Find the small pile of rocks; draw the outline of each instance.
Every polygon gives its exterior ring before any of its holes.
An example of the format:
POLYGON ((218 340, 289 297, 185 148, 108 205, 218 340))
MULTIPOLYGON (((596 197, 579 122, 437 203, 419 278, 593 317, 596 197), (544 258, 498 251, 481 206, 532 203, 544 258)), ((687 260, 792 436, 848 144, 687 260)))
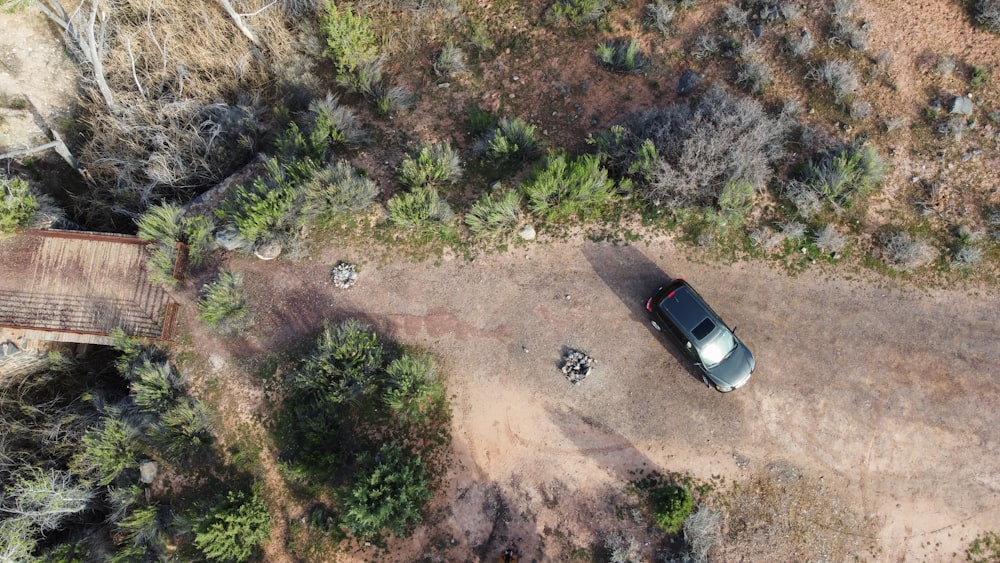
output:
POLYGON ((587 377, 590 373, 595 362, 590 356, 581 351, 571 349, 564 354, 561 370, 570 382, 575 385, 587 377))
POLYGON ((355 265, 347 262, 341 261, 336 264, 331 270, 331 275, 332 283, 337 287, 343 289, 349 288, 355 284, 358 277, 355 265))

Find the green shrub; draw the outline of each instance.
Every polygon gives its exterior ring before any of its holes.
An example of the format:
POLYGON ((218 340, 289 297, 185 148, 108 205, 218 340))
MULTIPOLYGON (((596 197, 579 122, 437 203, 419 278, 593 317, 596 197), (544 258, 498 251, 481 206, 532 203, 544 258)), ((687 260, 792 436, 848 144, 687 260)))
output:
POLYGON ((992 72, 988 66, 976 65, 971 68, 971 73, 969 85, 973 88, 978 88, 987 85, 990 81, 992 72))
POLYGON ((465 57, 465 53, 450 40, 443 47, 436 60, 433 65, 433 69, 437 75, 446 77, 461 74, 467 72, 465 57))
POLYGON ((598 44, 595 50, 595 55, 601 67, 613 72, 628 73, 638 73, 644 71, 649 65, 649 58, 642 53, 640 46, 635 38, 629 40, 619 39, 598 44))
POLYGON ((225 498, 210 508, 207 513, 194 516, 195 545, 209 561, 230 562, 241 562, 249 560, 260 544, 269 538, 271 519, 263 500, 256 490, 250 496, 245 493, 230 491, 225 498))
POLYGON ((886 166, 884 162, 874 149, 866 145, 855 145, 840 150, 828 151, 808 164, 804 181, 818 196, 836 206, 849 207, 858 197, 865 196, 880 185, 885 178, 886 166))
POLYGON ((201 291, 201 296, 197 304, 198 310, 198 318, 220 332, 232 332, 238 329, 248 314, 249 308, 245 298, 243 287, 243 277, 241 273, 227 272, 221 272, 216 281, 206 284, 201 291))
POLYGON ((184 379, 171 365, 168 360, 153 362, 147 359, 131 370, 131 379, 130 392, 133 402, 140 411, 156 415, 160 415, 166 412, 175 405, 186 387, 184 379))
POLYGON ((39 209, 40 205, 27 182, 19 178, 10 178, 0 175, 0 233, 10 233, 19 228, 27 226, 39 209))
POLYGON ((454 182, 462 173, 461 161, 457 152, 452 149, 450 143, 445 142, 438 144, 426 144, 422 146, 414 153, 406 156, 397 170, 397 177, 404 186, 411 188, 430 186, 437 187, 454 182))
POLYGON ((321 16, 320 25, 326 37, 327 45, 324 55, 330 57, 339 76, 354 72, 360 65, 378 59, 378 47, 372 20, 366 16, 354 14, 348 5, 341 11, 333 1, 326 4, 326 13, 321 16))
POLYGON ((115 418, 105 417, 99 425, 86 432, 82 439, 82 447, 73 460, 74 472, 78 474, 95 477, 98 484, 104 486, 111 484, 127 469, 134 469, 138 467, 137 456, 139 452, 139 434, 136 429, 115 418))
POLYGON ((143 240, 164 242, 171 245, 180 240, 183 227, 183 218, 184 212, 180 206, 168 203, 163 203, 150 208, 135 221, 138 227, 137 236, 143 240))
POLYGON ((188 462, 203 455, 214 440, 213 430, 208 407, 202 402, 193 397, 181 397, 169 410, 163 413, 151 436, 155 444, 168 459, 177 462, 188 462))
POLYGON ((304 186, 305 200, 302 213, 305 220, 316 220, 322 217, 353 211, 359 211, 371 205, 380 190, 374 182, 361 174, 346 162, 339 161, 318 170, 304 186))
POLYGON ((597 216, 600 212, 600 206, 612 198, 615 182, 609 179, 607 170, 602 166, 600 157, 596 155, 585 155, 571 160, 564 152, 548 157, 542 167, 520 188, 528 200, 528 207, 532 212, 549 220, 555 220, 573 216, 584 218, 597 216))
POLYGON ((650 492, 650 499, 657 524, 665 531, 669 533, 675 533, 679 531, 694 508, 694 502, 691 492, 685 487, 678 485, 665 485, 650 492))
POLYGON ((375 109, 378 115, 385 116, 411 108, 414 102, 414 97, 404 86, 393 86, 383 74, 382 67, 383 63, 382 59, 377 59, 361 64, 349 74, 339 77, 338 81, 343 87, 361 94, 375 109))
POLYGON ((376 392, 375 383, 385 359, 385 350, 373 327, 357 319, 348 319, 338 324, 325 326, 317 341, 316 348, 303 362, 300 368, 288 377, 295 396, 308 397, 310 402, 325 408, 359 400, 376 392))
MULTIPOLYGON (((328 94, 324 99, 311 101, 309 106, 311 121, 309 143, 293 154, 297 157, 307 156, 320 161, 325 161, 329 155, 329 147, 341 147, 351 149, 356 148, 368 142, 369 138, 353 111, 339 103, 339 98, 328 94)), ((281 152, 288 154, 287 150, 281 152)))
POLYGON ((125 545, 119 548, 111 559, 112 562, 123 562, 139 560, 158 560, 164 555, 167 538, 164 520, 161 516, 159 507, 154 504, 137 508, 117 523, 118 532, 125 538, 125 545))
POLYGON ((554 4, 547 10, 546 15, 547 20, 558 24, 580 26, 595 23, 602 19, 608 9, 608 0, 556 0, 554 4))
POLYGON ((212 217, 199 215, 186 217, 181 206, 169 203, 162 203, 148 209, 136 221, 139 238, 150 241, 148 262, 151 275, 154 281, 171 285, 175 283, 173 275, 177 254, 177 243, 185 243, 188 250, 188 261, 192 267, 197 267, 204 263, 210 255, 215 243, 213 234, 216 227, 212 217))
POLYGON ((413 229, 444 225, 453 218, 454 214, 447 203, 433 187, 421 187, 395 196, 387 202, 390 221, 401 227, 413 229))
POLYGON ((475 149, 486 161, 495 165, 503 165, 518 161, 524 161, 534 157, 538 153, 537 127, 527 123, 520 118, 501 118, 495 128, 477 142, 475 149))
POLYGON ((444 401, 444 390, 433 359, 429 355, 405 352, 402 356, 393 360, 386 368, 386 390, 383 397, 384 401, 395 414, 399 421, 405 425, 420 424, 424 423, 444 401))
POLYGON ((466 225, 476 238, 487 238, 515 228, 520 221, 521 215, 521 196, 517 191, 504 189, 497 192, 485 193, 471 208, 466 214, 464 220, 466 225))
POLYGON ((1000 534, 993 532, 980 532, 966 550, 966 560, 972 563, 995 563, 1000 560, 1000 534))
POLYGON ((384 444, 376 455, 360 454, 356 462, 361 468, 351 488, 342 500, 345 508, 343 518, 346 525, 356 537, 368 540, 380 538, 387 530, 399 537, 404 537, 412 526, 421 522, 423 509, 431 496, 430 483, 421 458, 407 456, 399 446, 384 444))
POLYGON ((226 199, 216 213, 218 217, 230 223, 251 246, 282 239, 288 235, 297 218, 300 187, 320 166, 311 159, 283 162, 277 158, 271 158, 265 163, 263 173, 247 185, 242 185, 230 190, 226 199))
POLYGON ((753 201, 756 191, 753 185, 748 180, 736 180, 725 183, 719 197, 718 206, 720 211, 725 218, 730 222, 739 224, 746 220, 753 206, 753 201))

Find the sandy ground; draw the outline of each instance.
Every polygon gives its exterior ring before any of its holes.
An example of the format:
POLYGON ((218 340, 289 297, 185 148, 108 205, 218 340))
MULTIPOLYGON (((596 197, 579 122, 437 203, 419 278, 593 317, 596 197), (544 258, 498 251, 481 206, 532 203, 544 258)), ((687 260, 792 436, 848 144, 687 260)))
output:
MULTIPOLYGON (((793 278, 758 263, 704 264, 688 260, 671 242, 660 239, 624 246, 580 240, 532 244, 505 254, 414 263, 403 260, 373 262, 363 249, 329 249, 305 262, 257 262, 234 258, 226 266, 245 272, 257 313, 250 338, 216 375, 233 387, 233 405, 250 420, 258 411, 261 383, 233 372, 315 330, 324 320, 353 316, 365 317, 398 341, 432 349, 447 375, 454 416, 454 467, 438 502, 449 507, 431 528, 394 547, 401 562, 444 536, 449 560, 474 560, 488 542, 491 558, 508 542, 517 546, 527 561, 566 558, 570 547, 601 544, 608 491, 621 491, 636 469, 688 472, 704 480, 716 474, 737 482, 775 462, 793 464, 809 475, 822 477, 831 494, 846 499, 858 513, 880 521, 878 561, 963 560, 965 547, 979 531, 995 529, 1000 516, 1000 462, 993 453, 1000 447, 997 368, 1000 357, 1000 298, 992 291, 936 289, 916 292, 882 279, 853 279, 849 272, 808 272, 793 278), (644 300, 663 281, 675 275, 689 279, 740 334, 758 357, 758 371, 747 387, 726 396, 702 386, 669 343, 649 328, 644 300), (597 360, 595 372, 579 386, 570 385, 556 367, 565 348, 583 349, 597 360), (359 284, 345 292, 327 284, 327 269, 339 259, 362 264, 359 284), (484 505, 498 490, 511 509, 500 538, 484 505)), ((193 348, 204 355, 229 353, 207 337, 193 348)))

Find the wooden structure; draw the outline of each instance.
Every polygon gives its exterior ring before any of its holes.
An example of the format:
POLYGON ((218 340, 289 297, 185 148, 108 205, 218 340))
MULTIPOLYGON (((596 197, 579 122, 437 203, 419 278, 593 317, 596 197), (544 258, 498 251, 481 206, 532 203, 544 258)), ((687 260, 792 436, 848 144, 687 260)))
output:
POLYGON ((144 241, 135 237, 76 231, 28 230, 0 240, 0 328, 18 329, 27 339, 92 344, 111 344, 110 331, 121 327, 127 334, 161 340, 173 340, 179 306, 164 288, 150 280, 144 241))

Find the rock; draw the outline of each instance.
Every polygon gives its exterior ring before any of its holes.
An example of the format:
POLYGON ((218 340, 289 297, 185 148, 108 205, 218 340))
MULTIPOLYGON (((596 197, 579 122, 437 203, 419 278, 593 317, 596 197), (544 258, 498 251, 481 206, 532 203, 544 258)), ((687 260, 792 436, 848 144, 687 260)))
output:
POLYGON ((256 248, 254 253, 256 257, 262 260, 272 260, 278 257, 282 251, 282 245, 278 242, 272 241, 260 245, 256 248))
POLYGON ((580 351, 571 349, 566 352, 563 358, 563 363, 561 370, 570 382, 575 385, 584 379, 589 375, 593 368, 594 360, 585 353, 580 351))
POLYGON ((958 96, 953 100, 950 111, 951 114, 970 115, 973 113, 973 103, 971 99, 965 96, 958 96))
POLYGON ((518 235, 522 240, 531 241, 536 239, 537 233, 532 225, 527 225, 519 231, 518 235))
POLYGON ((690 69, 688 69, 683 72, 678 81, 677 92, 680 95, 687 95, 691 93, 701 79, 701 75, 690 69))
POLYGON ((216 243, 225 250, 238 250, 246 247, 248 244, 246 240, 242 238, 237 230, 231 228, 227 228, 216 233, 215 238, 216 243))
POLYGON ((141 482, 145 484, 151 484, 155 479, 158 473, 158 467, 155 461, 146 460, 141 462, 139 466, 141 482))
POLYGON ((336 264, 331 270, 331 275, 332 283, 337 287, 343 289, 348 289, 356 283, 358 277, 355 265, 341 261, 336 264))

